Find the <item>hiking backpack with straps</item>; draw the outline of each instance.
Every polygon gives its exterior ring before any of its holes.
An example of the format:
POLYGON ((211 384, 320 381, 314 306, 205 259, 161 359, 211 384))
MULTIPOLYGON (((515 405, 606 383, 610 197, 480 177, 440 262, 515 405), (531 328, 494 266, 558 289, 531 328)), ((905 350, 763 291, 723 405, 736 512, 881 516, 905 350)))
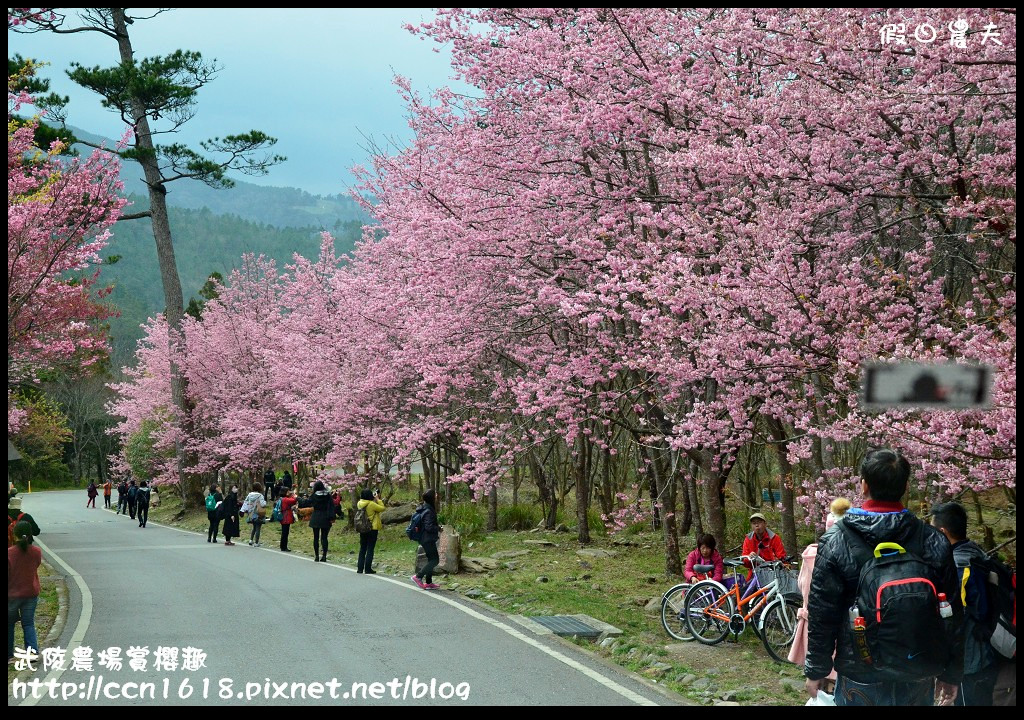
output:
POLYGON ((372 522, 369 518, 365 507, 357 507, 354 516, 354 527, 357 532, 361 533, 370 532, 373 528, 372 522))
POLYGON ((962 558, 954 550, 954 557, 957 561, 958 568, 969 567, 968 573, 982 577, 986 595, 986 611, 984 616, 976 619, 975 630, 981 640, 989 642, 998 655, 1006 659, 1014 659, 1016 652, 1015 603, 1015 572, 1001 561, 989 556, 962 558))
POLYGON ((938 595, 940 591, 933 579, 938 573, 923 559, 924 525, 920 526, 905 546, 892 542, 882 542, 872 548, 843 522, 835 524, 847 539, 861 568, 853 606, 849 610, 850 618, 840 626, 859 660, 870 667, 881 681, 910 682, 937 676, 944 671, 949 659, 949 644, 946 638, 946 624, 940 613, 938 595))

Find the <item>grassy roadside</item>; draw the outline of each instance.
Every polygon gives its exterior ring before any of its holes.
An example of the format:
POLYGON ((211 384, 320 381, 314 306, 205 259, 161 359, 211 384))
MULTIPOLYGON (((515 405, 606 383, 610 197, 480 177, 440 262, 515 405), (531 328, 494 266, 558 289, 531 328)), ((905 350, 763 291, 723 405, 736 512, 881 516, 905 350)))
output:
MULTIPOLYGON (((745 704, 787 705, 804 703, 796 688, 803 683, 798 667, 774 663, 750 629, 736 641, 710 647, 693 642, 677 643, 664 632, 660 619, 660 597, 674 582, 664 576, 664 560, 658 535, 638 534, 627 537, 628 546, 618 545, 605 536, 596 537, 587 550, 605 550, 609 557, 583 557, 573 533, 510 531, 487 533, 481 531, 463 540, 463 556, 488 558, 497 553, 521 552, 526 554, 497 559, 496 571, 439 578, 444 589, 465 595, 505 613, 520 615, 587 614, 624 630, 623 636, 604 648, 580 639, 577 643, 698 703, 709 704, 724 698, 745 704), (541 539, 553 543, 553 548, 528 543, 541 539), (651 612, 644 609, 650 604, 656 606, 651 612)), ((376 547, 375 565, 378 572, 406 578, 413 572, 416 546, 404 536, 404 524, 384 527, 376 547)), ((208 526, 205 510, 182 513, 179 499, 166 492, 159 507, 150 511, 151 520, 205 533, 208 526)), ((329 562, 355 567, 360 539, 341 522, 330 532, 329 562)), ((293 526, 288 545, 296 553, 312 556, 312 533, 304 522, 293 526)), ((278 547, 280 535, 279 524, 269 523, 261 530, 263 547, 278 547)), ((240 553, 245 551, 249 528, 243 521, 240 553)))

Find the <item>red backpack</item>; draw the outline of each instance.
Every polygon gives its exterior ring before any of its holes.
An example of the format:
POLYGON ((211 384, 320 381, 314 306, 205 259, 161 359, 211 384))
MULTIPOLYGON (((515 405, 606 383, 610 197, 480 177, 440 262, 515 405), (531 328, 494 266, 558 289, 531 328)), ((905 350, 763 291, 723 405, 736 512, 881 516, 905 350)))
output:
POLYGON ((20 521, 25 517, 25 513, 20 513, 17 517, 9 520, 9 547, 11 547, 15 544, 16 540, 14 533, 15 527, 19 521, 20 521))

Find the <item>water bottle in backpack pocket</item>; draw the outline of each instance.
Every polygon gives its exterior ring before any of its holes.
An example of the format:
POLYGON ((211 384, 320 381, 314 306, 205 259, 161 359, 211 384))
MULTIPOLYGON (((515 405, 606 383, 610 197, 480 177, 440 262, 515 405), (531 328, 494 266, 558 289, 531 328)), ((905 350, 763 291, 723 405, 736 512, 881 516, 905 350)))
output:
MULTIPOLYGON (((909 550, 895 543, 879 543, 861 567, 854 604, 850 609, 850 622, 842 624, 845 638, 861 662, 869 666, 880 679, 896 682, 911 682, 937 676, 945 669, 949 659, 949 644, 946 639, 946 621, 940 616, 939 591, 932 579, 936 573, 921 557, 920 549, 909 550)), ((841 528, 856 549, 860 548, 859 560, 867 548, 863 541, 846 528, 841 528)))

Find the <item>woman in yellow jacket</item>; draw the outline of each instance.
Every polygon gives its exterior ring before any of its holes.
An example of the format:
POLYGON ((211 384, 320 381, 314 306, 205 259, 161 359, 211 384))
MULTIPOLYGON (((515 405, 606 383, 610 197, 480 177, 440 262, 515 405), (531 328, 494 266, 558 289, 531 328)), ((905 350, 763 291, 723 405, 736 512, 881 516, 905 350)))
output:
POLYGON ((357 512, 355 516, 356 528, 360 533, 360 547, 357 565, 357 573, 370 574, 377 574, 372 568, 374 551, 379 531, 382 527, 381 515, 387 507, 380 501, 379 492, 368 489, 362 490, 357 506, 357 512), (362 520, 360 511, 365 511, 366 521, 362 520), (364 529, 367 525, 370 529, 364 529))

